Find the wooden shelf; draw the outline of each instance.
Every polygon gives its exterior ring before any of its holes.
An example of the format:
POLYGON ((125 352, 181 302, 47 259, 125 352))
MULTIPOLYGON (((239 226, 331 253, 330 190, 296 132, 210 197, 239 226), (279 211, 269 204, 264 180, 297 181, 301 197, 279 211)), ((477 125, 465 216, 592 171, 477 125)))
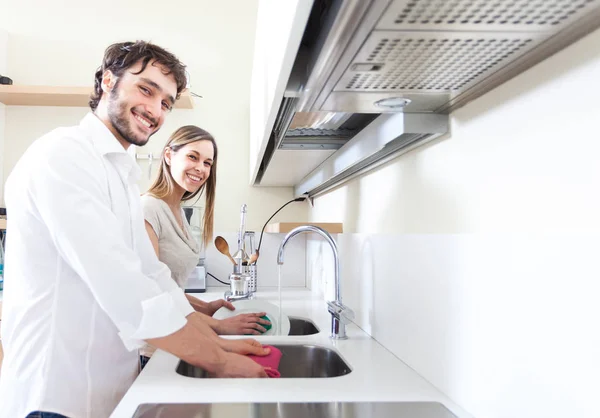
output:
POLYGON ((266 228, 265 227, 265 232, 270 233, 288 233, 293 229, 300 226, 307 225, 317 226, 323 229, 331 234, 343 232, 343 223, 316 223, 306 222, 302 223, 290 222, 281 222, 279 223, 268 224, 266 228))
MULTIPOLYGON (((19 105, 24 106, 58 106, 87 107, 92 88, 88 87, 58 86, 33 86, 11 85, 0 85, 0 103, 11 106, 19 105)), ((193 109, 193 101, 188 90, 185 90, 174 106, 178 109, 193 109)))

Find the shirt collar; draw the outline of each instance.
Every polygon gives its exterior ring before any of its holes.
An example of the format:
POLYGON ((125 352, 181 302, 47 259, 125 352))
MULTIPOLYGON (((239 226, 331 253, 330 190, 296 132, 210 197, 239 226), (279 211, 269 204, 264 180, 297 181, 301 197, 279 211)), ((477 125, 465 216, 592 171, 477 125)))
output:
POLYGON ((80 127, 88 134, 94 146, 100 154, 107 157, 117 164, 119 171, 123 170, 123 174, 134 177, 136 181, 141 177, 141 169, 133 157, 127 152, 109 129, 94 113, 90 112, 84 117, 80 123, 80 127))

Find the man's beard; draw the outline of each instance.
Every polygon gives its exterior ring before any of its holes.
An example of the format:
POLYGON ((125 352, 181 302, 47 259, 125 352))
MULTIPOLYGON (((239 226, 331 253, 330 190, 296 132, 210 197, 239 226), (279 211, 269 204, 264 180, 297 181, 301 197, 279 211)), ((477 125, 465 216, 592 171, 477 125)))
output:
MULTIPOLYGON (((144 146, 155 132, 153 132, 145 138, 141 137, 139 133, 136 133, 131 125, 131 120, 129 117, 130 112, 127 103, 118 100, 118 96, 117 89, 113 89, 110 93, 110 98, 108 106, 108 114, 110 122, 114 128, 124 140, 130 144, 138 146, 144 146)), ((155 125, 154 117, 153 119, 143 112, 139 111, 137 113, 149 120, 155 125)))

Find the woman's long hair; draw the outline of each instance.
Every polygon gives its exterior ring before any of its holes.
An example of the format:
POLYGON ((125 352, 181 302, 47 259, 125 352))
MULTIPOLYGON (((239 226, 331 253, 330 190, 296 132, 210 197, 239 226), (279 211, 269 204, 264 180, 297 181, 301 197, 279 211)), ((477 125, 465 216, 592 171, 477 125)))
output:
POLYGON ((175 189, 175 182, 171 174, 169 165, 166 162, 165 153, 166 147, 176 153, 184 146, 191 143, 204 140, 210 141, 213 144, 214 154, 213 162, 210 169, 210 174, 207 180, 196 192, 192 193, 185 191, 182 197, 181 201, 187 201, 203 193, 206 188, 206 206, 203 218, 203 234, 202 238, 205 248, 212 239, 214 215, 214 208, 216 189, 217 153, 217 146, 214 137, 205 130, 193 125, 188 125, 180 128, 171 135, 164 148, 161 154, 161 159, 156 178, 147 193, 159 199, 163 199, 173 193, 175 189))

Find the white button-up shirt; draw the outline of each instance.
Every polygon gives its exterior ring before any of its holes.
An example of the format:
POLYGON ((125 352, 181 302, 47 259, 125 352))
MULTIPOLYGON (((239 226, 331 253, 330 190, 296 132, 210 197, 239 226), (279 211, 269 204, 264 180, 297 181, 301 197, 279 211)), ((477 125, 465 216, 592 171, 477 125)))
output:
POLYGON ((57 129, 39 139, 29 147, 8 178, 5 190, 8 217, 2 335, 5 354, 0 381, 0 418, 20 418, 35 410, 54 412, 73 418, 108 417, 138 374, 138 349, 145 339, 169 335, 184 326, 186 316, 193 311, 183 292, 171 278, 170 270, 157 259, 145 230, 137 181, 141 170, 99 118, 90 113, 75 127, 57 129))

